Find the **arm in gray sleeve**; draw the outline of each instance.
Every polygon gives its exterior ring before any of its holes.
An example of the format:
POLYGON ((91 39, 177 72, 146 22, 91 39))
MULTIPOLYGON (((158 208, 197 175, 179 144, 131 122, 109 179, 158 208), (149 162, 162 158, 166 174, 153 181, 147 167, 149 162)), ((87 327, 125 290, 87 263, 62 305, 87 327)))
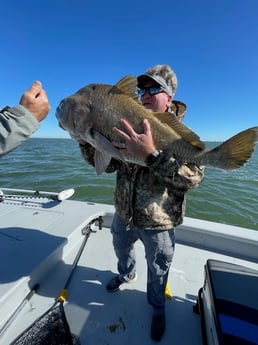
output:
POLYGON ((37 119, 24 107, 21 105, 13 107, 6 107, 0 111, 0 156, 4 155, 18 146, 30 136, 34 132, 39 128, 39 123, 37 119))

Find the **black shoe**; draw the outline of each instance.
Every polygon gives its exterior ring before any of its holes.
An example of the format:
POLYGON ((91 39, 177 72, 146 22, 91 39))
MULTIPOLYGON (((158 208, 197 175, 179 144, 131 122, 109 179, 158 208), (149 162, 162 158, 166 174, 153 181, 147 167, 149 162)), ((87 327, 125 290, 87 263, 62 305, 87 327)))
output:
POLYGON ((115 291, 119 290, 120 285, 122 285, 124 281, 122 279, 119 275, 117 275, 111 279, 106 286, 107 291, 111 292, 115 292, 115 291))
POLYGON ((152 319, 151 328, 151 338, 156 341, 160 341, 164 333, 166 325, 165 314, 160 314, 162 315, 153 315, 152 319))
POLYGON ((110 280, 106 286, 107 291, 109 292, 113 292, 118 291, 121 285, 125 283, 129 283, 133 282, 137 280, 137 274, 135 273, 134 277, 128 281, 126 281, 118 275, 117 275, 110 280))

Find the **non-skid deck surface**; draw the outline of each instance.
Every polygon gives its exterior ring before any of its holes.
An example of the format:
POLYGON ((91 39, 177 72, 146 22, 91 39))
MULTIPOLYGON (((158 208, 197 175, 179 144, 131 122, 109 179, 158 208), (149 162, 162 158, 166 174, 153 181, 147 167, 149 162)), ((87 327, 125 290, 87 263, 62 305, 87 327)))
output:
MULTIPOLYGON (((124 284, 121 291, 111 293, 107 292, 105 286, 108 281, 116 271, 116 260, 112 245, 112 239, 109 230, 105 229, 91 236, 73 280, 77 288, 73 288, 69 298, 69 302, 66 306, 67 316, 73 332, 79 335, 82 343, 86 345, 107 344, 113 345, 120 344, 127 345, 150 344, 154 343, 150 338, 150 326, 152 310, 147 302, 146 293, 146 263, 143 246, 139 240, 136 244, 138 281, 131 284, 124 284)), ((198 291, 204 280, 204 265, 209 257, 232 260, 232 258, 187 246, 177 244, 173 263, 169 278, 170 285, 173 296, 171 300, 166 301, 167 329, 165 335, 160 344, 200 345, 202 343, 201 336, 201 328, 199 316, 193 313, 192 309, 197 297, 198 291)), ((241 260, 235 260, 239 262, 246 263, 241 260)))

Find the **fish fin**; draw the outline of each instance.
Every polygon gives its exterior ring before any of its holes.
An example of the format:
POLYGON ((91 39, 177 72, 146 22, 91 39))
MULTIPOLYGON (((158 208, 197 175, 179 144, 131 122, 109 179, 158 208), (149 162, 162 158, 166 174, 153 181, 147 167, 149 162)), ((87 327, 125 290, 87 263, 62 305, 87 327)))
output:
POLYGON ((132 98, 140 104, 139 99, 138 101, 137 84, 137 78, 133 76, 129 75, 123 78, 115 85, 111 88, 110 92, 117 93, 119 90, 119 92, 124 94, 127 95, 132 98))
POLYGON ((94 157, 94 161, 95 169, 98 175, 99 175, 105 171, 108 165, 109 164, 112 157, 109 154, 95 150, 94 157))
POLYGON ((176 116, 175 115, 168 112, 162 113, 154 112, 156 113, 153 113, 154 117, 158 119, 161 122, 166 124, 174 130, 181 138, 197 148, 202 149, 206 148, 205 147, 204 143, 199 139, 201 138, 190 129, 178 120, 176 116))
POLYGON ((216 162, 216 164, 213 164, 214 166, 225 169, 235 169, 240 167, 244 165, 251 157, 256 147, 256 143, 258 140, 258 127, 252 127, 237 134, 220 145, 209 151, 207 155, 211 155, 210 161, 216 162))
POLYGON ((125 163, 125 159, 124 158, 120 151, 115 147, 113 145, 108 139, 92 127, 90 131, 93 139, 94 143, 91 144, 96 148, 95 152, 94 161, 96 170, 98 174, 102 173, 107 167, 111 159, 111 157, 113 157, 122 161, 125 163))

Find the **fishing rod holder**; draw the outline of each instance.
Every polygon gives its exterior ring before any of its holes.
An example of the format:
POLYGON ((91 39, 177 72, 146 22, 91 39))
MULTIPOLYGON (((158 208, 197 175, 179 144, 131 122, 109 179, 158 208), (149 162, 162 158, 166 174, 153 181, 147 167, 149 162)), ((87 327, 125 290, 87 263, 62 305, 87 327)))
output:
POLYGON ((102 216, 98 216, 100 217, 94 219, 83 228, 82 228, 81 232, 83 236, 88 235, 89 235, 90 232, 97 232, 97 230, 93 228, 94 225, 94 227, 98 226, 98 230, 102 230, 102 228, 104 221, 102 216))

